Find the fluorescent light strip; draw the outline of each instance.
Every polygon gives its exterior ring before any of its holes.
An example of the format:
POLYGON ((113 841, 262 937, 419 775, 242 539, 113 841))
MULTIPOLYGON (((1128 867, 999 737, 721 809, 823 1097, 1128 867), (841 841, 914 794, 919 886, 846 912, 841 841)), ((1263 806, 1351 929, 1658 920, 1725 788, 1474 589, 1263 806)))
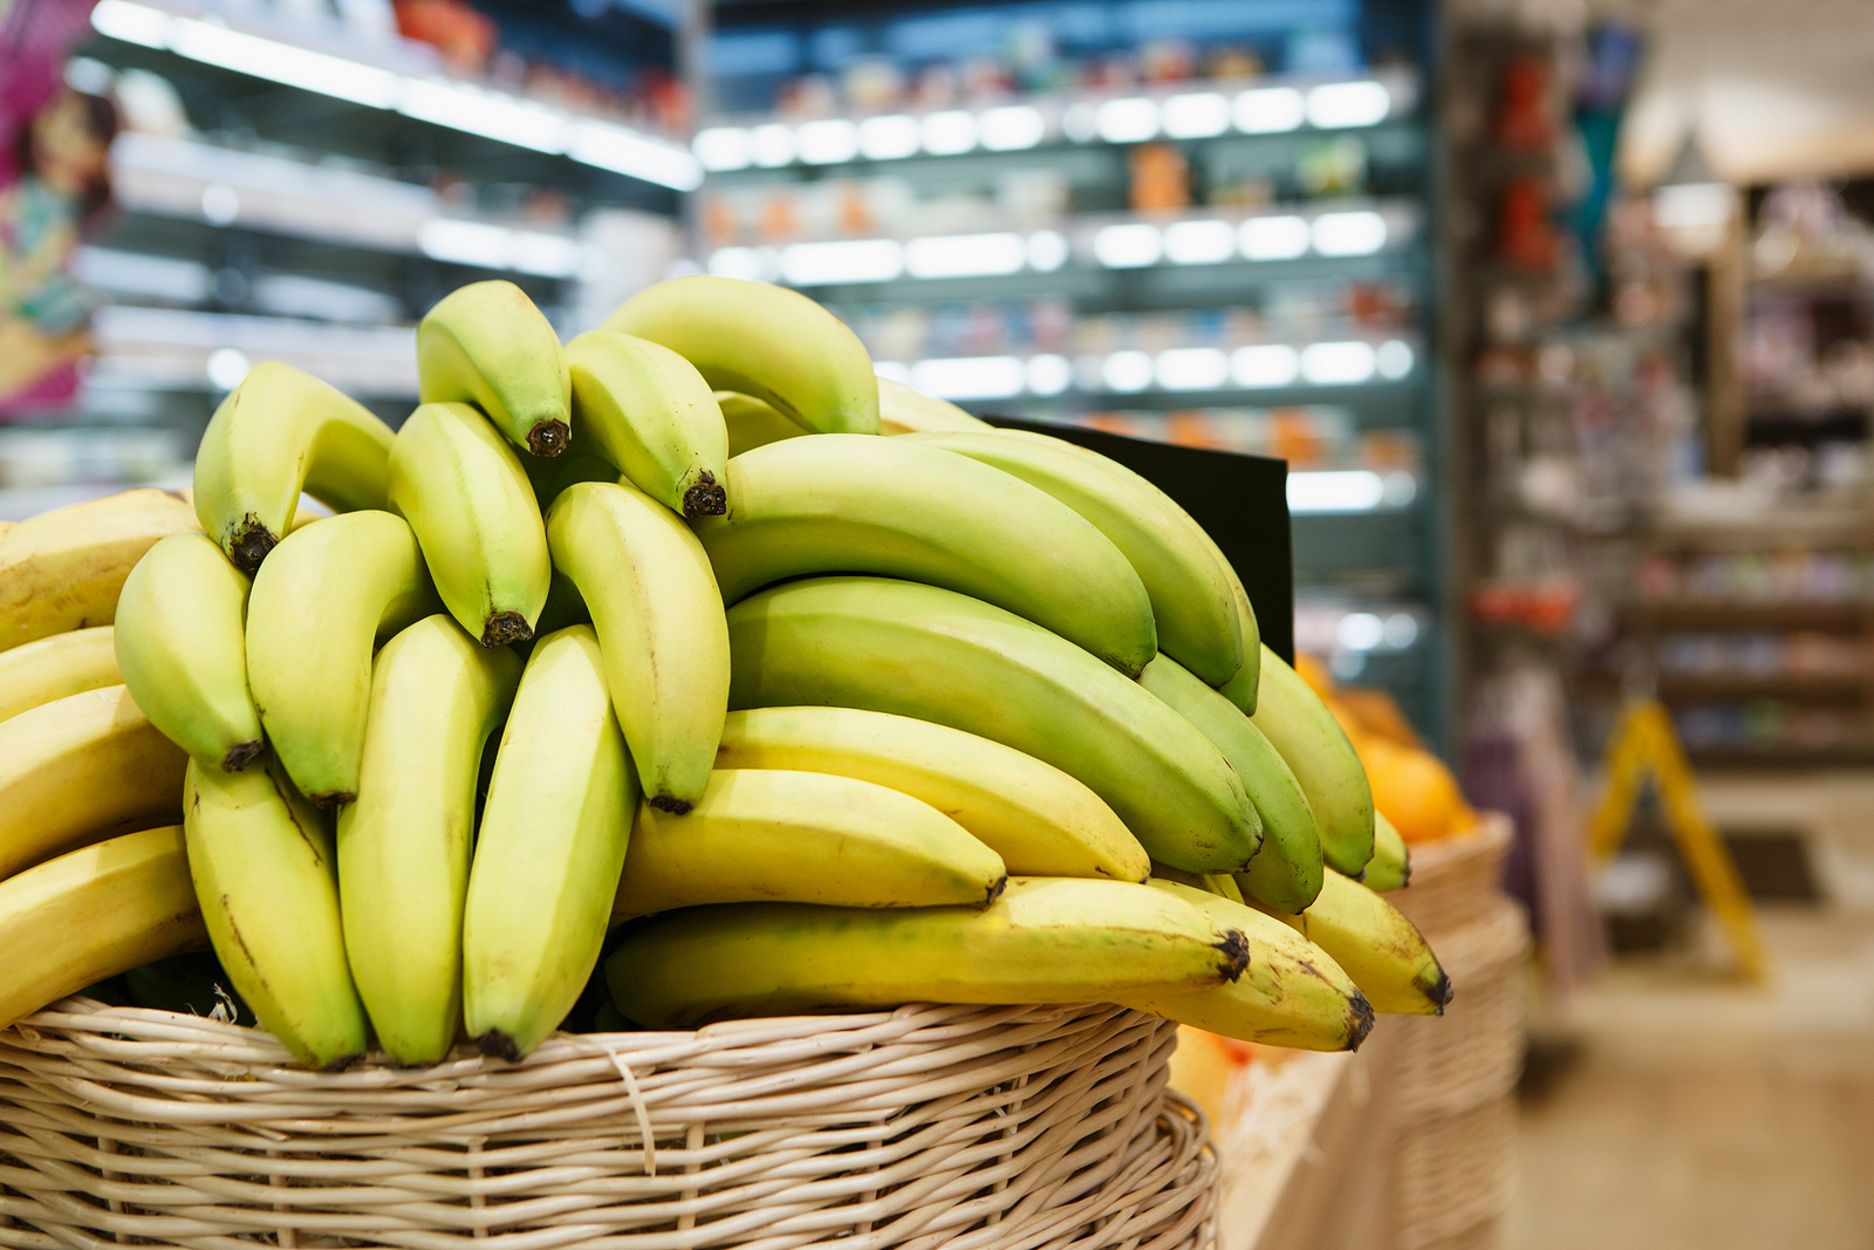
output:
POLYGON ((1027 241, 1027 256, 1029 266, 1038 272, 1051 272, 1061 267, 1069 257, 1069 247, 1066 237, 1058 231, 1044 230, 1030 235, 1027 241))
POLYGON ((1231 102, 1221 92, 1189 92, 1166 97, 1161 108, 1161 122, 1165 135, 1175 139, 1193 139, 1210 137, 1224 133, 1231 124, 1231 102))
POLYGON ((653 182, 680 191, 691 191, 701 185, 703 174, 699 163, 681 148, 646 136, 628 128, 600 120, 580 120, 575 123, 567 154, 575 161, 653 182))
POLYGON ((1286 345, 1270 344, 1238 347, 1231 355, 1231 375, 1237 385, 1247 389, 1282 387, 1292 385, 1299 375, 1299 359, 1295 348, 1286 345))
POLYGON ((1231 370, 1229 358, 1222 349, 1209 347, 1162 350, 1155 360, 1155 374, 1158 385, 1168 390, 1214 390, 1228 385, 1231 370))
POLYGON ((988 356, 924 360, 910 367, 910 384, 920 390, 949 400, 1000 399, 1012 397, 1022 392, 1026 378, 1025 362, 1014 356, 988 356))
POLYGON ((795 145, 800 161, 809 164, 833 164, 851 161, 859 152, 857 126, 851 121, 834 118, 803 123, 795 131, 795 145))
POLYGON ((1027 105, 1008 105, 986 109, 979 118, 978 135, 982 148, 992 151, 1006 151, 1027 149, 1038 145, 1045 136, 1045 120, 1037 108, 1027 105))
POLYGON ((1307 94, 1306 109, 1308 121, 1317 128, 1329 129, 1371 126, 1384 120, 1391 111, 1391 97, 1387 87, 1378 81, 1365 80, 1349 82, 1324 84, 1312 88, 1307 94))
POLYGON ((1139 222, 1110 225, 1100 229, 1094 238, 1094 254, 1099 263, 1110 268, 1127 268, 1147 266, 1156 263, 1162 255, 1162 236, 1158 227, 1150 223, 1139 222))
POLYGON ((1145 352, 1136 350, 1124 350, 1111 353, 1107 356, 1101 369, 1101 378, 1107 388, 1115 392, 1130 393, 1144 391, 1152 386, 1155 371, 1153 358, 1145 352))
POLYGON ((769 123, 754 127, 748 132, 752 163, 762 167, 774 167, 786 165, 792 161, 795 155, 793 132, 787 125, 780 123, 769 123))
POLYGON ((1027 245, 1021 236, 1010 231, 967 235, 926 237, 905 244, 904 269, 914 278, 936 278, 1009 275, 1021 271, 1027 262, 1027 245))
POLYGON ((1306 119, 1306 104, 1300 91, 1287 87, 1252 88, 1238 94, 1233 105, 1234 120, 1238 131, 1253 134, 1279 133, 1299 129, 1306 119))
POLYGON ((1068 389, 1072 382, 1072 366, 1065 357, 1055 354, 1042 354, 1030 358, 1025 368, 1027 390, 1035 395, 1046 396, 1058 395, 1068 389))
POLYGON ((1163 234, 1163 250, 1165 258, 1175 264, 1200 264, 1219 263, 1233 258, 1237 250, 1237 232, 1230 223, 1218 220, 1194 220, 1178 222, 1165 227, 1163 234))
POLYGON ((821 285, 889 281, 903 272, 904 259, 902 246, 895 240, 875 239, 794 244, 781 251, 780 274, 786 282, 796 285, 821 285))
POLYGON ((712 172, 731 171, 748 167, 754 158, 748 133, 739 127, 712 127, 697 132, 692 141, 692 150, 704 169, 712 172))
POLYGON ((1375 353, 1376 371, 1382 379, 1395 381, 1410 375, 1415 363, 1415 353, 1410 345, 1400 340, 1388 340, 1379 345, 1375 353))
POLYGON ((1293 259, 1306 254, 1311 238, 1309 223, 1297 216, 1268 216, 1247 219, 1240 226, 1238 236, 1243 257, 1256 262, 1293 259))
POLYGON ((916 120, 908 115, 890 114, 867 118, 858 125, 858 144, 861 154, 871 160, 899 159, 913 155, 918 150, 919 132, 916 120))
POLYGON ((1331 257, 1347 257, 1373 254, 1384 248, 1388 239, 1388 227, 1384 216, 1370 210, 1322 213, 1313 220, 1311 231, 1313 248, 1319 255, 1331 257))
POLYGON ((713 274, 751 280, 772 281, 778 274, 779 263, 777 251, 770 247, 726 247, 712 253, 708 261, 708 271, 713 274))
POLYGON ((399 99, 399 77, 386 70, 190 18, 174 18, 168 39, 171 50, 183 57, 371 107, 389 108, 399 99))
POLYGON ((424 223, 417 232, 418 249, 425 255, 444 262, 482 267, 510 269, 542 276, 564 278, 577 275, 583 263, 583 250, 572 239, 535 231, 517 230, 482 222, 439 218, 424 223))
POLYGON ((411 80, 405 84, 405 89, 396 106, 398 112, 415 119, 551 154, 566 152, 568 120, 550 109, 506 95, 465 85, 437 81, 411 80))
POLYGON ((121 0, 99 0, 91 15, 92 27, 104 36, 150 48, 161 49, 167 45, 172 18, 168 15, 144 5, 121 0))
POLYGON ((1132 143, 1148 140, 1156 136, 1159 130, 1159 110, 1155 101, 1142 97, 1129 97, 1104 101, 1095 113, 1095 129, 1101 138, 1111 143, 1132 143))
POLYGON ((1376 352, 1371 343, 1357 341, 1313 343, 1302 349, 1300 364, 1302 377, 1309 383, 1319 385, 1355 385, 1370 382, 1376 370, 1376 352))
POLYGON ((1286 495, 1290 513, 1312 514, 1369 512, 1385 503, 1386 487, 1380 475, 1369 470, 1335 470, 1291 473, 1287 478, 1286 495))
POLYGON ((925 115, 920 124, 920 135, 924 150, 933 155, 954 155, 971 151, 978 143, 978 130, 976 118, 964 110, 945 110, 925 115))

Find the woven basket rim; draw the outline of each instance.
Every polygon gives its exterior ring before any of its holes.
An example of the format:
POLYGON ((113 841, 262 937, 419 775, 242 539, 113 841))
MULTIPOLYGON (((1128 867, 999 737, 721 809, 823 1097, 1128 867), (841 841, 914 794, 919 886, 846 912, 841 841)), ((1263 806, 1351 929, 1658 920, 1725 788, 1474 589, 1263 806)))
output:
POLYGON ((1415 880, 1421 871, 1431 872, 1444 869, 1451 864, 1498 854, 1505 850, 1513 834, 1513 822, 1506 812, 1487 810, 1478 813, 1478 820, 1464 832, 1431 841, 1411 844, 1409 848, 1412 875, 1415 880))

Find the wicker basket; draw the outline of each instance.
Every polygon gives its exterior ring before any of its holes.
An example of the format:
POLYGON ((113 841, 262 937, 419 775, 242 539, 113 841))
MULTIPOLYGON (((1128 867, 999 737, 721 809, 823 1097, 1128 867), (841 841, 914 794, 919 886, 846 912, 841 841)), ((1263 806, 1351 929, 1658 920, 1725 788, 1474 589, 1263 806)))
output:
POLYGON ((1200 1115, 1164 1090, 1176 1026, 1118 1008, 904 1008, 895 1012, 724 1023, 695 1032, 557 1036, 518 1066, 460 1053, 436 1067, 406 1071, 371 1065, 332 1075, 296 1070, 266 1034, 192 1016, 67 1000, 0 1034, 0 1247, 130 1244, 211 1247, 375 1245, 540 1250, 568 1246, 667 1250, 944 1247, 956 1250, 1175 1250, 1210 1243, 1217 1169, 1200 1115))
POLYGON ((1511 842, 1512 828, 1509 818, 1501 813, 1484 813, 1473 831, 1453 838, 1411 846, 1411 886, 1387 897, 1434 940, 1474 922, 1492 899, 1499 897, 1502 866, 1511 842))
POLYGON ((1397 1140, 1396 1202, 1400 1250, 1426 1250, 1456 1240, 1501 1215, 1512 1196, 1515 1180, 1516 1110, 1513 1100, 1505 1094, 1463 1111, 1410 1121, 1397 1140))
POLYGON ((1524 1018, 1525 960, 1529 947, 1529 931, 1520 905, 1498 895, 1472 924, 1437 938, 1437 952, 1458 991, 1444 1018, 1400 1017, 1388 1023, 1397 1040, 1394 1074, 1397 1104, 1407 1115, 1464 1109, 1512 1090, 1520 1074, 1524 1055, 1524 1018))

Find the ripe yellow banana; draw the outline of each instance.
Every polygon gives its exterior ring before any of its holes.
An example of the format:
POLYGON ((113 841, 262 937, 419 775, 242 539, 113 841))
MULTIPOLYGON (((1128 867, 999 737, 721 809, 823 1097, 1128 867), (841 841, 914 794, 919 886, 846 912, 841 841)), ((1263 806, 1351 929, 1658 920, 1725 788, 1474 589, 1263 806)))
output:
POLYGON ((673 816, 645 806, 640 813, 620 880, 614 915, 623 918, 700 904, 781 901, 857 907, 985 906, 1000 893, 1008 877, 1002 859, 947 815, 911 796, 873 783, 840 776, 785 770, 724 771, 715 772, 702 800, 686 815, 673 816))
POLYGON ((1010 872, 1019 875, 1097 877, 1142 882, 1150 869, 1145 852, 1111 808, 1083 783, 1057 767, 985 737, 910 717, 851 708, 802 706, 751 709, 729 713, 717 755, 718 769, 789 769, 837 775, 876 783, 912 796, 945 813, 1001 856, 1010 872))
POLYGON ((731 515, 696 523, 726 603, 732 604, 768 584, 817 573, 863 573, 931 583, 995 604, 1058 634, 1133 677, 1157 651, 1152 604, 1139 577, 1120 550, 1088 521, 1044 492, 967 457, 908 441, 856 435, 826 435, 774 444, 736 458, 728 467, 731 515))
POLYGON ((504 280, 487 280, 460 287, 433 306, 420 321, 416 333, 421 402, 465 402, 478 406, 509 441, 537 456, 554 457, 567 450, 571 436, 571 385, 565 356, 555 329, 520 288, 504 280))
POLYGON ((340 812, 336 829, 343 933, 352 973, 381 1047, 397 1064, 435 1063, 450 1049, 461 1023, 463 926, 479 770, 485 743, 507 712, 522 666, 513 650, 481 648, 443 614, 420 619, 386 643, 375 666, 357 799, 340 812))
POLYGON ((70 852, 0 882, 0 951, 5 951, 7 972, 0 980, 0 1030, 45 1006, 108 977, 205 945, 207 940, 189 877, 181 827, 170 826, 126 834, 70 852))
POLYGON ((582 444, 594 446, 646 494, 685 516, 719 515, 724 512, 728 435, 723 413, 709 385, 688 361, 668 348, 646 339, 600 330, 578 336, 566 347, 582 444))
POLYGON ((1141 684, 1196 726, 1215 745, 1236 772, 1260 818, 1264 835, 1262 847, 1241 874, 1244 890, 1266 903, 1291 914, 1301 912, 1319 894, 1323 870, 1322 850, 1313 814, 1291 770, 1258 729, 1228 699, 1163 654, 1151 661, 1140 678, 1141 684))
POLYGON ((225 771, 239 771, 266 750, 262 726, 248 687, 244 630, 249 581, 204 534, 180 534, 161 540, 133 570, 120 595, 115 634, 116 659, 130 692, 155 726, 193 757, 225 771))
POLYGON ((992 428, 989 424, 948 401, 927 395, 903 383, 881 377, 878 381, 881 433, 888 435, 941 431, 966 431, 992 428))
POLYGON ((729 646, 720 594, 701 543, 678 517, 631 485, 581 482, 564 491, 549 511, 547 529, 555 568, 574 583, 591 615, 603 654, 614 706, 648 802, 679 815, 701 798, 709 780, 726 708, 730 675, 729 646))
POLYGON ((730 391, 715 391, 714 396, 724 417, 728 441, 728 452, 731 458, 759 446, 808 434, 809 430, 760 399, 730 391))
POLYGON ((187 757, 152 725, 124 686, 119 685, 69 695, 0 722, 0 881, 32 864, 125 828, 145 827, 173 820, 180 814, 183 770, 187 757))
POLYGON ((1236 673, 1217 688, 1229 701, 1245 714, 1253 714, 1257 705, 1261 660, 1260 632, 1253 606, 1241 581, 1230 562, 1208 533, 1203 533, 1204 542, 1222 573, 1230 592, 1232 605, 1242 642, 1243 659, 1236 673))
POLYGON ((114 651, 113 626, 104 625, 53 635, 0 653, 0 721, 65 696, 122 683, 114 651))
POLYGON ((1116 999, 1120 1004, 1233 1038, 1299 1049, 1333 1051, 1356 1049, 1372 1027, 1375 1013, 1351 978, 1320 948, 1271 917, 1211 892, 1166 880, 1154 879, 1151 886, 1207 912, 1217 924, 1244 932, 1250 955, 1245 973, 1233 983, 1196 990, 1127 992, 1116 999))
POLYGON ((1250 900, 1251 905, 1276 917, 1324 949, 1353 979, 1378 1013, 1442 1015, 1453 994, 1450 981, 1427 942, 1413 923, 1372 890, 1330 869, 1325 875, 1321 894, 1310 908, 1298 916, 1282 915, 1250 900))
POLYGON ((1224 984, 1242 975, 1249 949, 1241 932, 1218 925, 1205 911, 1143 884, 1078 879, 1012 878, 1002 896, 986 908, 856 909, 780 903, 737 904, 669 912, 630 930, 604 967, 612 997, 625 1016, 647 1027, 688 1027, 721 1018, 932 1002, 1009 1004, 1111 1001, 1129 991, 1224 984))
MULTIPOLYGON (((186 819, 188 862, 197 901, 223 968, 258 1020, 305 1065, 323 1069, 344 1067, 362 1056, 369 1045, 366 1017, 348 965, 342 930, 332 834, 327 817, 315 810, 295 791, 273 761, 234 775, 192 760, 188 772, 186 819)), ((423 883, 413 879, 410 891, 418 894, 423 883)))
POLYGON ((478 411, 462 403, 427 403, 418 407, 400 428, 390 456, 389 506, 410 523, 442 602, 461 627, 487 647, 503 646, 530 639, 547 597, 551 572, 543 520, 534 490, 517 454, 478 411))
POLYGON ((249 596, 245 638, 249 684, 271 747, 296 786, 316 804, 329 807, 349 802, 356 792, 370 693, 373 650, 376 642, 436 609, 436 598, 415 537, 406 521, 385 511, 364 511, 334 517, 290 535, 255 578, 249 596))
POLYGON ((879 431, 879 395, 871 361, 863 344, 845 324, 812 299, 783 287, 710 275, 693 275, 659 283, 626 300, 601 328, 657 341, 690 361, 714 388, 755 396, 812 431, 875 434, 879 431))
POLYGON ((1213 686, 1225 683, 1242 668, 1244 645, 1226 569, 1216 558, 1214 546, 1189 514, 1145 478, 1097 453, 1056 438, 1032 432, 993 429, 905 436, 985 462, 1042 489, 1093 523, 1127 556, 1147 588, 1156 619, 1159 648, 1213 686))
POLYGON ((340 512, 384 506, 392 430, 368 410, 317 378, 285 364, 264 362, 256 366, 214 412, 198 449, 194 473, 194 508, 204 530, 243 571, 252 573, 292 528, 302 491, 340 512))
POLYGON ((612 709, 597 637, 583 624, 549 635, 537 643, 525 667, 500 741, 473 854, 463 920, 463 1008, 467 1030, 484 1052, 518 1060, 560 1025, 582 992, 599 958, 640 792, 612 709))
POLYGON ((1368 862, 1359 881, 1375 893, 1386 893, 1405 888, 1410 882, 1410 860, 1408 847, 1399 832, 1385 816, 1375 809, 1375 846, 1373 856, 1368 862))
POLYGON ((1084 782, 1109 804, 1153 857, 1197 871, 1237 871, 1249 862, 1260 842, 1260 822, 1231 766, 1200 732, 1161 701, 1089 653, 1014 614, 948 590, 888 578, 836 577, 795 582, 770 589, 730 609, 731 703, 736 708, 806 705, 858 707, 907 715, 980 734, 1053 764, 1084 782))
POLYGON ((18 523, 0 535, 0 652, 58 634, 113 622, 120 587, 136 562, 162 537, 198 529, 192 507, 185 496, 146 487, 58 509, 18 523))
POLYGON ((1291 769, 1313 813, 1326 864, 1348 876, 1360 873, 1374 851, 1374 810, 1369 782, 1363 765, 1335 717, 1290 666, 1264 646, 1257 710, 1251 719, 1291 769))

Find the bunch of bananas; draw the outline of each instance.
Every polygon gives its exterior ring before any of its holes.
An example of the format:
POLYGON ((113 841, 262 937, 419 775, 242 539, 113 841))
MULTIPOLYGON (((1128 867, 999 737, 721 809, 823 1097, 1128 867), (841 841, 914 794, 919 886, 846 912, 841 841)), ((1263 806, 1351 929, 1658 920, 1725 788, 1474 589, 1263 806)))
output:
POLYGON ((1405 845, 1375 812, 1361 764, 1321 700, 1263 644, 1241 583, 1204 531, 1153 484, 1094 452, 1035 433, 1003 431, 875 375, 859 340, 818 304, 782 288, 693 276, 651 287, 568 345, 512 284, 475 283, 436 304, 416 332, 422 402, 396 431, 326 384, 282 364, 259 364, 211 417, 187 495, 144 489, 35 517, 0 533, 0 1010, 0 1026, 102 978, 209 943, 246 1007, 306 1065, 334 1068, 378 1047, 396 1064, 433 1063, 465 1035, 488 1053, 518 1059, 566 1021, 590 986, 610 991, 595 1020, 665 1028, 754 1013, 945 1003, 1114 1002, 1238 1037, 1319 1050, 1357 1046, 1378 1012, 1440 1012, 1450 985, 1421 936, 1379 893, 1406 881, 1405 845))

